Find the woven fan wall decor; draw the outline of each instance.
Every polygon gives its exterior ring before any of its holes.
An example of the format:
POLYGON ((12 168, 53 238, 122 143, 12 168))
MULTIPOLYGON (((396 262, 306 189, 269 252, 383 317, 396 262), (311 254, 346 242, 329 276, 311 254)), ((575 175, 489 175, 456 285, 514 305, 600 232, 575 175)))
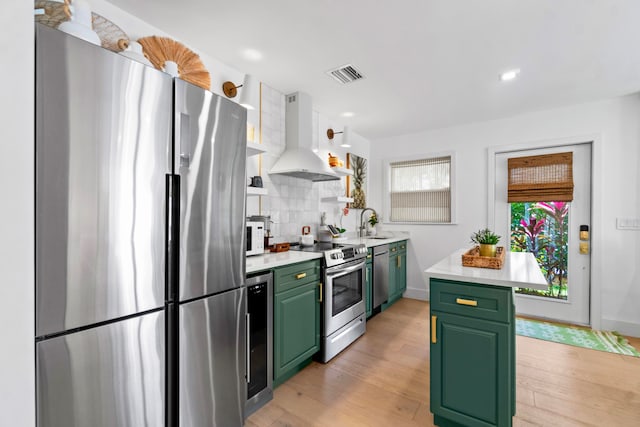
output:
MULTIPOLYGON (((92 12, 92 27, 101 40, 101 46, 115 52, 120 52, 126 48, 129 38, 124 31, 112 22, 98 14, 92 12)), ((36 0, 34 3, 35 9, 44 9, 45 14, 34 16, 35 21, 56 29, 61 23, 70 20, 65 10, 66 4, 54 1, 46 0, 36 0)))
POLYGON ((196 85, 202 88, 209 90, 211 85, 211 80, 210 75, 204 66, 198 55, 182 44, 170 38, 157 36, 151 36, 138 39, 138 43, 142 45, 144 55, 153 65, 156 69, 163 70, 166 61, 172 61, 176 63, 178 67, 178 73, 181 79, 196 85))

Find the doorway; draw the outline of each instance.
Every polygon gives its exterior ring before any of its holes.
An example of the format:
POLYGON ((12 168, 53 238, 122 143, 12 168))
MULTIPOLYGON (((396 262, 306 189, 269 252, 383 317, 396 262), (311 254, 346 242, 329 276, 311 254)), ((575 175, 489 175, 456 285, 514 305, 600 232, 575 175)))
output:
MULTIPOLYGON (((504 238, 502 242, 512 251, 533 252, 549 285, 548 289, 542 292, 526 289, 516 289, 515 298, 517 314, 585 325, 590 325, 590 254, 580 252, 580 226, 589 226, 591 214, 591 142, 545 148, 499 152, 495 152, 495 231, 504 238), (508 172, 507 161, 511 158, 559 153, 571 152, 573 156, 573 200, 569 202, 550 200, 538 200, 511 203, 507 201, 508 172)), ((581 242, 589 244, 589 239, 581 242)))

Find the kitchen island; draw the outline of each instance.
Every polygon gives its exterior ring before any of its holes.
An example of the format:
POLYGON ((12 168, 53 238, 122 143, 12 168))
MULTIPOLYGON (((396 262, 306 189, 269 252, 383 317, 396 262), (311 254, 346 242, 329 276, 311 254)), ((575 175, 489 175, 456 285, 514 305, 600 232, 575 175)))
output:
POLYGON ((431 324, 430 339, 430 407, 436 425, 443 427, 472 426, 511 426, 515 408, 515 312, 513 289, 519 287, 538 289, 547 289, 547 283, 532 253, 507 252, 502 270, 462 266, 461 256, 468 249, 461 249, 424 271, 429 279, 431 324))

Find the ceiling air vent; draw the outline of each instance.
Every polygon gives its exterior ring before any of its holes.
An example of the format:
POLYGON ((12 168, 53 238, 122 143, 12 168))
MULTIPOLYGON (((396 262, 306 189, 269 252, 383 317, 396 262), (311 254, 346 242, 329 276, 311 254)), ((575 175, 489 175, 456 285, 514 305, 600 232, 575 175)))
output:
POLYGON ((347 64, 326 72, 330 76, 340 83, 345 84, 360 80, 364 78, 363 74, 359 71, 351 64, 347 64))

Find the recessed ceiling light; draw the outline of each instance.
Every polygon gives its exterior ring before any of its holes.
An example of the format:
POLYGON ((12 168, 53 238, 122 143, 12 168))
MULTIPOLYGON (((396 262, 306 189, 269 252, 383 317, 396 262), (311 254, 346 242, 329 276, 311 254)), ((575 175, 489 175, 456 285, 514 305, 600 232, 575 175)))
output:
POLYGON ((500 75, 500 80, 503 81, 509 81, 513 80, 519 75, 520 71, 520 69, 513 69, 505 72, 500 75))
POLYGON ((354 117, 355 113, 351 112, 343 112, 342 114, 341 112, 341 117, 350 118, 350 117, 354 117))
POLYGON ((242 55, 246 60, 255 62, 259 61, 263 58, 263 54, 259 51, 255 49, 247 48, 242 51, 242 55))

